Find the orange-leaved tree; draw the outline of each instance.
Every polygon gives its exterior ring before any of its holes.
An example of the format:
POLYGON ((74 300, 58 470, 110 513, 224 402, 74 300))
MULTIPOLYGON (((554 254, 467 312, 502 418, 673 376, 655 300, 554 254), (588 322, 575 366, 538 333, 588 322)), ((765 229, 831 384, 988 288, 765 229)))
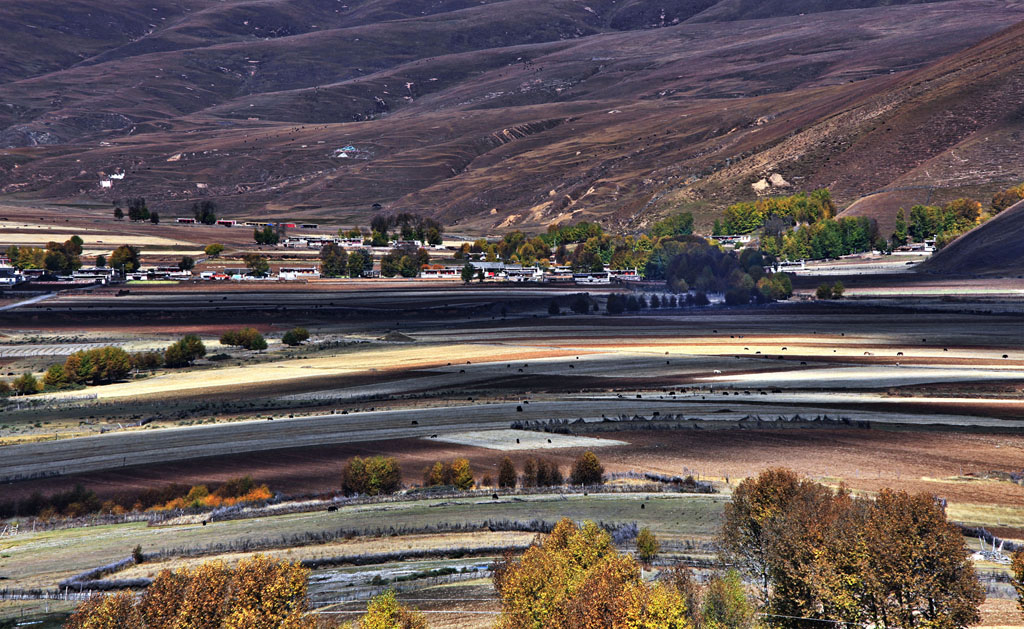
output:
POLYGON ((70 617, 65 626, 69 629, 311 629, 316 625, 307 613, 307 581, 309 571, 299 564, 257 555, 240 561, 234 569, 219 561, 206 562, 194 568, 177 571, 163 570, 142 595, 137 597, 129 592, 95 596, 85 603, 70 617))

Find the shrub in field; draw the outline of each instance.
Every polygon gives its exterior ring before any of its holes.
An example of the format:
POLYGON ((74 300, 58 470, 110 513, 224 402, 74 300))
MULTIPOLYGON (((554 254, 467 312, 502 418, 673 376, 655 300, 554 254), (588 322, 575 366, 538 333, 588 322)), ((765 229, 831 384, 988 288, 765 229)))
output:
POLYGON ((164 355, 159 352, 154 352, 142 352, 131 355, 132 365, 135 369, 151 371, 163 365, 164 359, 164 355))
POLYGON ((545 487, 562 485, 564 481, 561 471, 556 464, 546 459, 538 459, 531 457, 524 464, 524 469, 522 481, 524 487, 545 487))
POLYGON ((596 455, 592 452, 588 451, 576 459, 572 468, 571 477, 571 483, 575 485, 597 485, 602 483, 603 479, 604 469, 596 455))
POLYGON ((461 490, 467 490, 473 487, 474 477, 469 461, 463 458, 458 458, 449 463, 438 461, 424 470, 423 481, 425 487, 446 486, 452 486, 461 490))
POLYGON ((514 488, 516 485, 516 471, 513 463, 510 458, 506 456, 502 460, 499 466, 498 477, 498 486, 501 488, 514 488))
MULTIPOLYGON (((368 604, 367 613, 360 618, 358 625, 359 629, 427 629, 428 625, 425 616, 421 613, 411 611, 399 603, 393 591, 390 590, 373 598, 368 604)), ((345 624, 343 628, 351 628, 352 624, 345 624)))
POLYGON ((206 352, 205 346, 197 335, 191 334, 187 334, 178 341, 169 346, 164 353, 164 362, 167 367, 182 367, 190 365, 197 359, 205 356, 206 352))
POLYGON ((296 327, 286 332, 282 337, 282 342, 287 345, 292 346, 296 346, 301 344, 305 341, 309 339, 309 333, 307 329, 303 327, 296 327))
POLYGON ((250 475, 238 478, 231 479, 211 492, 206 485, 199 485, 191 487, 185 495, 180 495, 160 504, 155 505, 150 509, 156 511, 195 508, 213 508, 236 505, 241 503, 260 502, 268 500, 274 496, 266 485, 257 485, 250 475))
POLYGON ((393 493, 401 488, 401 471, 396 459, 392 457, 376 456, 364 458, 356 456, 347 462, 342 471, 342 490, 347 495, 358 494, 372 496, 393 493))
POLYGON ((459 489, 464 490, 471 489, 474 483, 474 476, 468 460, 464 458, 454 459, 451 465, 452 475, 452 485, 459 489))
POLYGON ((738 629, 750 629, 756 626, 756 610, 748 598, 740 574, 735 570, 730 570, 724 574, 714 574, 706 586, 700 611, 701 626, 711 628, 726 627, 738 629))
POLYGON ((224 333, 220 338, 220 343, 225 345, 238 346, 242 347, 248 350, 263 350, 267 348, 267 344, 264 338, 260 332, 254 328, 247 327, 236 330, 230 330, 224 333))
POLYGON ((645 564, 651 562, 657 555, 660 549, 660 544, 653 532, 648 527, 644 527, 639 532, 636 539, 636 554, 645 564))
POLYGON ((844 296, 845 288, 841 281, 836 281, 834 284, 822 283, 816 290, 815 294, 817 299, 840 299, 844 296))
POLYGON ((73 385, 87 383, 97 385, 124 379, 133 367, 133 357, 116 345, 76 352, 68 357, 62 365, 52 365, 47 371, 44 377, 45 385, 52 388, 62 388, 73 385))
POLYGON ((25 372, 14 380, 10 386, 13 391, 20 395, 27 395, 36 393, 40 390, 41 386, 37 378, 31 372, 25 372))

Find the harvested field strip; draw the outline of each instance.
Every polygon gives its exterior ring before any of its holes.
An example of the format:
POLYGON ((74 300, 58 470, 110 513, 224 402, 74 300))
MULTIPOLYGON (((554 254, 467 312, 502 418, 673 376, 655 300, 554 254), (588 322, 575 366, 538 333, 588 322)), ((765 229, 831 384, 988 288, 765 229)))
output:
MULTIPOLYGON (((503 532, 477 531, 470 533, 447 533, 424 535, 404 535, 400 537, 360 538, 306 546, 264 551, 269 555, 292 561, 305 560, 324 560, 335 557, 375 555, 405 551, 425 551, 468 550, 483 548, 523 546, 530 543, 537 535, 531 532, 503 532)), ((153 578, 164 568, 179 569, 183 567, 193 567, 214 558, 232 565, 252 554, 251 552, 230 552, 221 554, 192 557, 171 557, 149 560, 142 564, 136 564, 116 573, 115 579, 153 578)))
POLYGON ((168 548, 186 547, 199 549, 211 545, 347 529, 375 529, 382 525, 418 527, 456 522, 479 522, 502 519, 555 521, 564 516, 579 520, 635 522, 650 527, 666 539, 709 540, 717 533, 725 497, 704 495, 616 494, 583 496, 531 496, 513 500, 427 500, 410 503, 342 507, 336 512, 305 513, 211 523, 206 526, 197 525, 152 528, 136 523, 23 534, 0 542, 0 549, 8 557, 4 559, 4 574, 15 576, 6 584, 13 588, 52 587, 57 581, 94 567, 122 559, 137 544, 141 544, 144 552, 151 553, 168 548))

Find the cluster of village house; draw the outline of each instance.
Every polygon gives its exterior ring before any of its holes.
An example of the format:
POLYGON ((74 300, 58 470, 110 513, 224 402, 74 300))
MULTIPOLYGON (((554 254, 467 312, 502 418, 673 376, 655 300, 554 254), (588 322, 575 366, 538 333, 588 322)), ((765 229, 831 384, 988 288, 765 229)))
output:
MULTIPOLYGON (((104 284, 126 281, 148 281, 167 280, 176 281, 203 280, 266 281, 287 281, 316 280, 321 278, 320 268, 316 265, 306 266, 281 266, 266 276, 256 277, 245 267, 202 271, 197 273, 174 266, 154 266, 123 274, 111 267, 84 267, 59 280, 104 284)), ((580 284, 607 284, 624 281, 637 281, 641 279, 636 270, 611 270, 589 273, 574 273, 570 267, 560 266, 545 268, 498 262, 468 261, 474 270, 474 280, 516 282, 564 282, 580 284)), ((4 258, 0 258, 0 287, 17 285, 23 282, 37 281, 50 276, 43 269, 26 269, 20 272, 4 258)), ((419 279, 438 280, 461 280, 465 262, 458 265, 427 264, 418 275, 419 279)), ((365 278, 380 278, 380 270, 369 270, 364 273, 365 278)))

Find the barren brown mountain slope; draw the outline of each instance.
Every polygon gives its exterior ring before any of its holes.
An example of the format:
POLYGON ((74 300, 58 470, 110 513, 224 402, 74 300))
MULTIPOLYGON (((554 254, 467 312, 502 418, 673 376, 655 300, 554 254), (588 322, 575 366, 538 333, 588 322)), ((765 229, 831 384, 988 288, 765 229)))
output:
MULTIPOLYGON (((228 215, 314 217, 364 222, 375 202, 392 209, 422 209, 467 230, 535 229, 560 220, 590 218, 618 227, 636 226, 674 206, 694 209, 704 225, 729 201, 752 195, 750 183, 777 171, 796 188, 831 185, 842 202, 891 186, 936 186, 938 195, 999 188, 1024 176, 1009 155, 1020 118, 1011 111, 1019 99, 1018 30, 991 37, 1024 16, 1024 3, 1008 0, 949 0, 945 2, 681 0, 654 5, 646 1, 496 0, 491 2, 400 0, 350 2, 342 7, 311 0, 151 2, 63 3, 63 20, 47 20, 46 2, 12 1, 0 8, 6 45, 0 61, 0 193, 19 199, 82 200, 104 206, 115 198, 140 194, 165 213, 181 212, 200 196, 215 198, 228 215), (126 177, 103 189, 100 182, 121 171, 126 177), (956 161, 972 148, 970 162, 956 161)), ((896 210, 880 203, 879 217, 896 210)))

